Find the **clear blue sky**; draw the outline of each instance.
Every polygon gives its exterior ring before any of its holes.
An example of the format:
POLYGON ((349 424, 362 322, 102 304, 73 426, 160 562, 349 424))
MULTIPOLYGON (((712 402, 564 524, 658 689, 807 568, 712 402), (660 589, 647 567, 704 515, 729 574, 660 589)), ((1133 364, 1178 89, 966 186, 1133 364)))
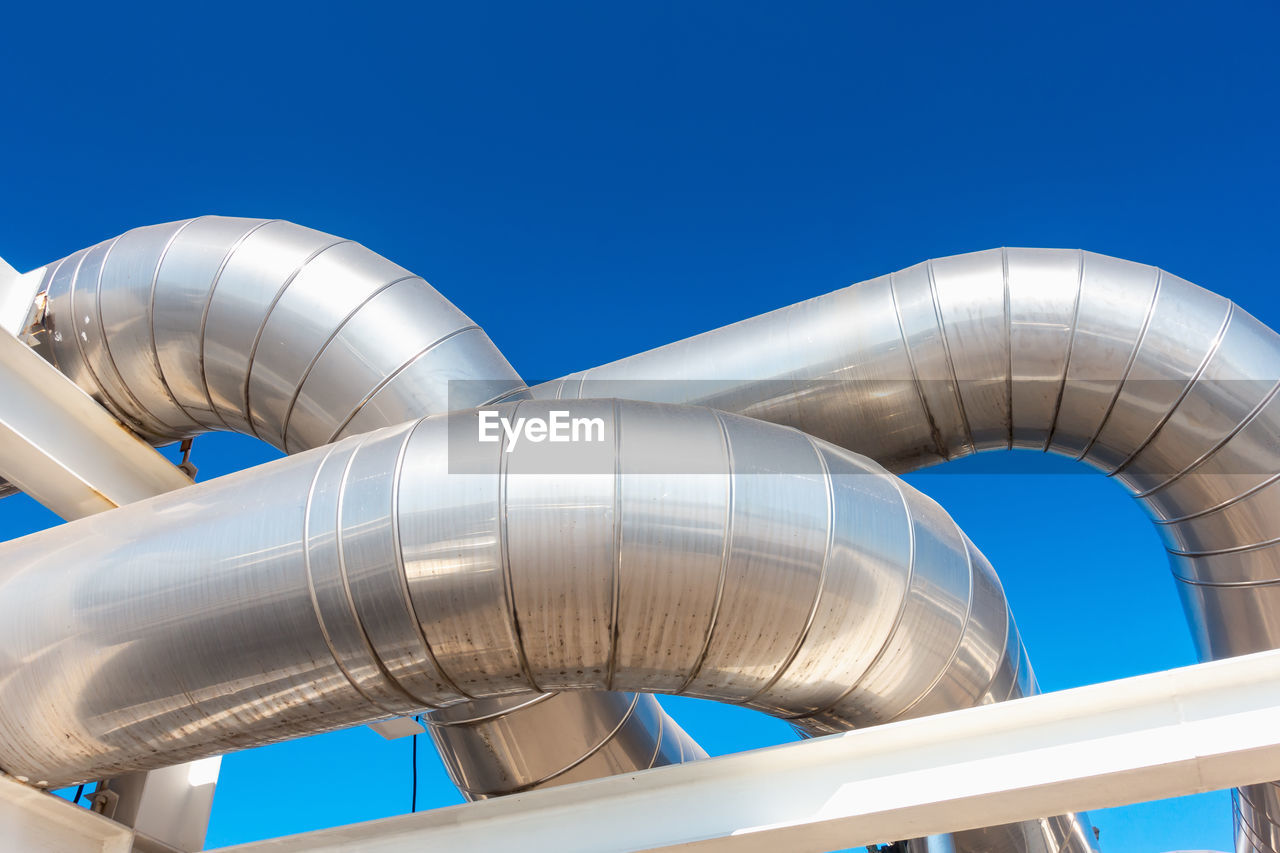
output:
MULTIPOLYGON (((482 325, 529 381, 555 377, 933 257, 1002 245, 1078 247, 1152 263, 1225 294, 1274 327, 1280 323, 1276 285, 1278 72, 1275 3, 868 4, 738 3, 343 4, 18 4, 5 9, 0 117, 0 255, 26 270, 135 226, 207 213, 284 218, 356 239, 426 277, 482 325)), ((1056 689, 1191 663, 1194 656, 1159 543, 1134 503, 1119 488, 1068 463, 1008 453, 910 478, 948 508, 1000 571, 1045 689, 1056 689)), ((405 812, 409 802, 409 746, 360 729, 234 755, 225 760, 209 840, 221 844, 405 812)), ((1230 846, 1228 797, 1221 794, 1095 813, 1106 850, 1132 853, 1230 846)), ((677 699, 669 705, 713 753, 789 738, 781 723, 677 699)), ((241 438, 209 437, 196 442, 197 461, 208 476, 267 458, 269 451, 241 438)), ((11 536, 53 521, 18 498, 0 503, 0 535, 11 536)), ((429 748, 422 749, 421 804, 457 802, 429 748)))

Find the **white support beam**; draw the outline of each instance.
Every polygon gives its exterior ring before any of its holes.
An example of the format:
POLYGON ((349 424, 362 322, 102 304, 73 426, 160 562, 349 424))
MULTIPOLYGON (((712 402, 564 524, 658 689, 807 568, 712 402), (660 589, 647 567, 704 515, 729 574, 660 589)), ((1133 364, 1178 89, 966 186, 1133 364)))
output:
POLYGON ((191 484, 187 475, 132 433, 54 367, 8 332, 0 329, 0 475, 64 518, 74 519, 191 484))
POLYGON ((127 853, 183 853, 179 849, 142 832, 62 799, 47 792, 19 782, 0 771, 0 849, 6 853, 127 853))
POLYGON ((0 826, 3 830, 0 840, 0 849, 30 853, 131 853, 135 832, 130 828, 0 774, 0 826))
POLYGON ((42 267, 22 275, 0 258, 0 328, 18 336, 32 311, 46 268, 42 267))
POLYGON ((1280 777, 1280 654, 1279 650, 729 756, 650 770, 437 810, 222 849, 220 853, 400 853, 404 851, 552 851, 590 853, 668 849, 708 851, 825 851, 1233 787, 1280 777))
POLYGON ((112 818, 162 841, 181 851, 198 851, 203 849, 222 757, 213 757, 141 773, 136 773, 110 780, 108 787, 118 795, 112 818))
MULTIPOLYGON (((46 268, 41 268, 22 275, 0 257, 0 329, 19 337, 33 309, 35 302, 46 268)), ((0 478, 0 498, 5 497, 17 491, 17 487, 0 478)))

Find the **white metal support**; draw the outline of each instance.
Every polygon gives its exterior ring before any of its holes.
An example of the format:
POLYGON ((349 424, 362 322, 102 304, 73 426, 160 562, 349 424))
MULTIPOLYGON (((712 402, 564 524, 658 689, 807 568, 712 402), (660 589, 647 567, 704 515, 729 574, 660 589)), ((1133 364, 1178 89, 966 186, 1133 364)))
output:
POLYGON ((74 519, 191 484, 190 479, 145 442, 135 436, 65 376, 7 331, 0 330, 0 475, 64 518, 74 519))
MULTIPOLYGON (((20 336, 27 321, 33 312, 35 302, 46 268, 41 268, 22 275, 0 257, 0 329, 16 336, 20 336)), ((0 499, 17 492, 17 487, 7 481, 0 479, 0 499)))
POLYGON ((144 832, 153 838, 161 839, 179 851, 199 851, 203 848, 222 758, 214 757, 140 773, 136 773, 110 780, 108 786, 118 797, 112 816, 115 820, 144 832))
POLYGON ((19 782, 0 772, 0 849, 6 853, 183 853, 179 849, 135 829, 19 782))
POLYGON ((6 851, 23 851, 27 853, 127 853, 131 851, 135 832, 130 828, 0 774, 0 827, 4 827, 0 847, 6 851))
POLYGON ((220 853, 400 853, 404 851, 557 851, 589 853, 667 849, 710 851, 826 851, 1250 784, 1280 777, 1280 650, 1278 650, 729 756, 650 770, 410 815, 222 849, 220 853))
POLYGON ((0 260, 0 328, 14 335, 18 335, 30 314, 44 276, 45 267, 23 274, 19 273, 1 258, 0 260))

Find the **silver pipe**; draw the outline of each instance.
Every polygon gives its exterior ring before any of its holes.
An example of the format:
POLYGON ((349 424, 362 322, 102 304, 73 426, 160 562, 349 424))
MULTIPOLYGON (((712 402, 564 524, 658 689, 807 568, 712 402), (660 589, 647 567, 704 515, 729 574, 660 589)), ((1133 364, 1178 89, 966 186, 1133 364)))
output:
POLYGON ((1098 851, 1098 840, 1081 812, 1078 819, 1068 816, 1039 819, 911 840, 906 846, 907 853, 996 853, 1003 851, 1026 851, 1030 853, 1052 853, 1058 851, 1098 851))
POLYGON ((907 853, 957 853, 951 834, 942 834, 940 835, 932 835, 924 838, 914 839, 907 844, 907 853))
MULTIPOLYGON (((37 349, 136 432, 159 443, 222 428, 255 435, 287 452, 326 444, 337 438, 522 392, 525 384, 479 328, 424 280, 356 243, 282 221, 203 217, 133 230, 49 265, 43 285, 48 297, 37 325, 37 349)), ((429 727, 454 779, 470 798, 705 756, 649 695, 606 697, 572 694, 547 699, 537 710, 494 714, 495 699, 470 712, 472 724, 429 727)))
POLYGON ((466 798, 471 800, 625 773, 633 770, 706 757, 705 751, 663 710, 651 694, 572 691, 477 700, 433 712, 423 717, 454 782, 466 798), (565 750, 539 748, 539 742, 527 736, 532 731, 557 734, 556 743, 577 743, 572 759, 564 761, 565 750), (496 754, 490 761, 474 760, 477 743, 496 754))
MULTIPOLYGON (((1153 267, 1077 250, 1000 249, 935 260, 535 388, 535 396, 612 396, 701 404, 795 427, 903 472, 989 449, 1022 448, 1065 454, 1099 469, 1126 487, 1147 509, 1163 540, 1201 658, 1211 659, 1280 647, 1280 446, 1280 337, 1230 301, 1153 267)), ((1240 790, 1240 851, 1280 850, 1280 801, 1274 783, 1240 790)))
MULTIPOLYGON (((513 394, 524 386, 478 330, 418 278, 353 244, 286 223, 208 218, 135 231, 51 267, 45 342, 53 360, 137 430, 159 440, 227 426, 261 436, 288 450, 322 442, 339 434, 489 399, 496 388, 456 382, 462 396, 441 403, 440 386, 446 378, 502 376, 513 394), (443 336, 411 354, 430 353, 455 336, 479 342, 480 358, 463 357, 443 370, 416 370, 414 360, 382 359, 371 366, 361 361, 367 353, 383 353, 389 320, 432 328, 438 317, 445 317, 443 336), (385 307, 394 291, 410 291, 422 300, 385 307), (491 365, 496 357, 499 367, 467 373, 474 361, 491 365), (379 299, 385 304, 382 317, 371 308, 379 299)), ((653 700, 568 694, 544 701, 535 713, 547 718, 558 702, 557 725, 518 722, 530 709, 509 715, 467 711, 468 724, 431 726, 456 780, 470 796, 517 790, 548 780, 564 781, 644 766, 635 755, 660 764, 701 753, 662 712, 633 713, 638 704, 653 700), (625 725, 614 725, 621 707, 625 725)), ((488 700, 487 709, 525 702, 519 698, 488 700)))
POLYGON ((138 433, 161 442, 219 428, 252 434, 286 451, 323 445, 339 437, 449 409, 448 380, 473 379, 462 391, 482 397, 461 407, 523 388, 521 380, 480 329, 425 281, 358 244, 286 222, 222 217, 201 218, 135 229, 49 265, 44 284, 47 300, 42 326, 52 362, 138 433))
MULTIPOLYGON (((476 412, 455 413, 387 428, 0 545, 0 768, 53 787, 419 710, 555 690, 622 690, 681 694, 740 704, 786 718, 811 734, 956 708, 962 697, 986 703, 1035 692, 1035 681, 998 580, 985 559, 938 505, 864 458, 787 428, 709 410, 621 401, 581 401, 573 415, 601 419, 600 439, 590 443, 521 443, 512 449, 476 442, 476 412)), ((511 418, 547 416, 559 403, 523 402, 496 407, 511 418)))

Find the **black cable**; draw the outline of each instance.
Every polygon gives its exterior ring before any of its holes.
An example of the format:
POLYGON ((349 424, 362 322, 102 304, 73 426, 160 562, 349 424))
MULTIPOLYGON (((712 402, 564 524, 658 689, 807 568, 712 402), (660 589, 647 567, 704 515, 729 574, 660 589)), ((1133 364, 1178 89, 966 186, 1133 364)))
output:
POLYGON ((416 813, 417 783, 417 734, 414 734, 411 739, 412 744, 411 749, 412 782, 411 786, 411 813, 416 813))
POLYGON ((415 732, 411 739, 411 754, 412 776, 411 801, 411 813, 416 813, 418 780, 417 746, 418 736, 415 732))
POLYGON ((74 797, 72 801, 74 803, 78 803, 81 798, 84 790, 84 784, 80 784, 77 789, 74 797))

